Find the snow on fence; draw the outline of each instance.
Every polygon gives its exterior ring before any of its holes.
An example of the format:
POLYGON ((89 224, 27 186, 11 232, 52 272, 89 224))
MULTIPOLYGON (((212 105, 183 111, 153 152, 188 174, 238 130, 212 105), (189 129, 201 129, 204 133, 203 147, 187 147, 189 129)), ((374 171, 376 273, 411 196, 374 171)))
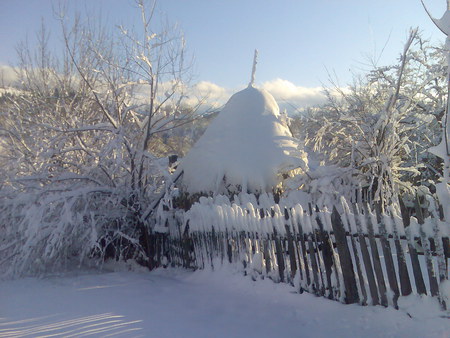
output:
POLYGON ((349 205, 343 200, 341 205, 333 207, 332 210, 307 207, 298 204, 291 207, 281 207, 277 204, 263 208, 251 202, 241 205, 215 202, 210 198, 202 198, 188 211, 167 212, 163 223, 169 228, 169 236, 159 240, 161 257, 168 257, 171 264, 192 268, 215 267, 219 264, 243 264, 246 273, 255 278, 269 277, 275 281, 290 283, 297 286, 300 292, 306 291, 345 303, 358 303, 364 305, 380 305, 397 307, 397 298, 411 294, 427 295, 438 298, 444 309, 449 297, 448 265, 449 253, 448 225, 436 217, 403 219, 392 207, 386 214, 373 213, 367 205, 349 205))

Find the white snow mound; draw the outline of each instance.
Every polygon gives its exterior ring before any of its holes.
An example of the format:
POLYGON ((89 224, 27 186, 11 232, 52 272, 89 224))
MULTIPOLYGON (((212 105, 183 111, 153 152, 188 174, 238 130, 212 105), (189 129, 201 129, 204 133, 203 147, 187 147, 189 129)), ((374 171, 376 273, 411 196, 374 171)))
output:
POLYGON ((298 150, 298 145, 286 124, 280 118, 279 107, 271 94, 264 90, 250 86, 245 89, 233 95, 226 104, 224 108, 212 122, 204 134, 197 142, 181 163, 179 169, 184 171, 182 182, 188 193, 206 192, 223 193, 227 190, 232 191, 236 189, 253 193, 264 191, 269 192, 281 182, 280 174, 299 167, 305 170, 307 163, 306 154, 298 150))

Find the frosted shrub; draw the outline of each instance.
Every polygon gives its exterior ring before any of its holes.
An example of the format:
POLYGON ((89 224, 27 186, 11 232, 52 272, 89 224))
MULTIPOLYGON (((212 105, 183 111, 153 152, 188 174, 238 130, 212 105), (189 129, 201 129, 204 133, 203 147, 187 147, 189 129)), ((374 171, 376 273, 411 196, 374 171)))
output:
MULTIPOLYGON (((18 46, 18 94, 0 102, 0 153, 2 160, 0 171, 0 231, 0 272, 13 276, 58 269, 74 259, 81 263, 87 258, 92 257, 99 261, 109 257, 117 259, 134 258, 143 263, 149 260, 146 253, 151 252, 148 237, 154 229, 147 219, 167 177, 167 161, 161 160, 172 147, 183 147, 167 141, 173 134, 174 129, 186 125, 199 115, 194 113, 203 101, 201 97, 195 106, 185 104, 190 65, 185 63, 185 43, 181 32, 175 26, 157 25, 158 31, 153 30, 153 7, 147 9, 144 0, 135 2, 141 15, 144 35, 136 34, 122 26, 110 31, 105 27, 94 28, 75 18, 73 22, 61 12, 61 50, 49 49, 48 33, 43 26, 37 37, 36 50, 31 50, 28 44, 18 46)), ((92 22, 102 21, 92 17, 92 22)))
POLYGON ((334 88, 341 94, 337 97, 329 90, 329 105, 311 111, 301 122, 299 134, 304 136, 309 147, 318 154, 319 161, 326 165, 335 165, 341 168, 346 168, 354 179, 353 185, 357 188, 361 186, 366 189, 373 200, 388 205, 400 193, 407 192, 414 193, 415 188, 422 184, 433 186, 437 181, 440 164, 436 157, 427 151, 430 146, 438 143, 441 135, 439 121, 443 116, 446 87, 445 68, 442 50, 431 46, 418 35, 417 31, 413 29, 397 64, 387 67, 376 67, 364 77, 355 80, 354 84, 344 89, 338 87, 334 88))
POLYGON ((94 259, 94 263, 100 263, 111 250, 118 257, 125 253, 126 249, 135 256, 144 255, 138 241, 138 232, 135 227, 130 227, 133 218, 128 216, 117 192, 109 190, 81 187, 73 190, 52 190, 36 192, 7 193, 3 191, 0 197, 0 226, 3 234, 0 245, 2 277, 14 277, 23 275, 44 273, 72 267, 74 263, 79 266, 89 259, 94 259), (127 245, 122 247, 120 241, 127 241, 127 245))

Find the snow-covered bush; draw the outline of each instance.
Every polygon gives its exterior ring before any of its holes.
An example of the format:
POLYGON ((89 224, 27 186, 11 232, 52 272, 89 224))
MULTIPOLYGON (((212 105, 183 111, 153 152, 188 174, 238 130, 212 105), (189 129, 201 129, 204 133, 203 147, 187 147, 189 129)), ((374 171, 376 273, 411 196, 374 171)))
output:
POLYGON ((2 214, 0 225, 2 229, 0 253, 6 259, 1 261, 11 266, 9 272, 19 274, 61 265, 70 255, 75 255, 81 260, 92 254, 98 257, 137 258, 145 262, 149 243, 146 239, 152 231, 151 223, 142 216, 153 204, 168 177, 165 141, 173 130, 192 121, 196 108, 185 105, 189 65, 185 64, 184 39, 178 30, 168 27, 155 32, 152 28, 153 20, 142 1, 138 1, 144 35, 138 35, 122 27, 114 31, 83 26, 78 18, 72 23, 61 13, 62 51, 54 52, 48 47, 48 34, 43 26, 38 37, 38 50, 33 50, 26 44, 18 46, 19 66, 17 70, 19 92, 1 102, 0 137, 0 150, 2 160, 0 190, 2 214))
POLYGON ((350 184, 356 189, 363 188, 374 201, 389 203, 400 193, 408 191, 414 193, 414 188, 422 184, 433 187, 439 175, 440 163, 438 159, 427 151, 429 147, 440 142, 440 121, 444 113, 446 80, 446 67, 442 49, 433 47, 414 30, 411 34, 400 57, 398 64, 387 67, 376 67, 364 77, 356 79, 354 84, 344 89, 334 88, 341 94, 337 97, 329 91, 329 103, 322 107, 310 110, 300 123, 300 135, 305 135, 305 140, 312 151, 316 152, 322 165, 334 165, 345 169, 341 180, 346 181, 352 177, 350 184))
POLYGON ((46 185, 36 185, 34 178, 19 179, 21 188, 17 182, 15 186, 4 186, 0 191, 0 253, 2 257, 0 261, 0 277, 14 277, 23 275, 44 273, 66 268, 72 268, 86 263, 99 265, 106 259, 124 260, 133 259, 144 265, 148 265, 149 243, 146 236, 151 230, 147 228, 135 206, 131 204, 130 192, 126 186, 111 187, 76 178, 55 179, 46 185))

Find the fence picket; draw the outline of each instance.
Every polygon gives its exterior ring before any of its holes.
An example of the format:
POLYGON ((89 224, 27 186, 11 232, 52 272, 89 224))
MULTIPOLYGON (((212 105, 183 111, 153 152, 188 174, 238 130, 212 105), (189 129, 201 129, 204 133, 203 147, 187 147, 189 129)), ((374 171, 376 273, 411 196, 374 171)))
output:
POLYGON ((318 208, 316 205, 316 214, 315 218, 319 228, 319 234, 320 240, 322 244, 322 253, 325 270, 328 290, 329 291, 328 296, 329 299, 334 299, 334 290, 331 279, 332 269, 333 264, 332 251, 332 244, 330 240, 329 234, 324 230, 324 226, 320 217, 318 213, 318 208))
POLYGON ((378 204, 377 204, 375 209, 379 228, 380 236, 380 240, 383 253, 386 271, 390 288, 393 293, 392 301, 395 308, 398 308, 398 300, 400 293, 394 265, 390 243, 387 233, 386 224, 378 204))
POLYGON ((426 295, 427 293, 419 261, 417 251, 415 247, 414 246, 414 238, 409 238, 408 243, 408 248, 411 261, 412 265, 416 288, 417 293, 423 295, 421 294, 426 295))
POLYGON ((297 265, 293 236, 291 230, 291 226, 290 217, 287 208, 285 208, 284 211, 284 215, 286 224, 285 224, 287 240, 290 265, 290 275, 289 275, 291 284, 294 279, 297 271, 297 265))
POLYGON ((418 199, 416 199, 415 204, 416 214, 419 225, 419 231, 421 242, 424 252, 426 263, 430 288, 431 295, 438 298, 439 294, 438 285, 433 265, 432 259, 432 255, 430 247, 430 243, 424 231, 423 226, 425 222, 421 207, 420 207, 418 199))
POLYGON ((408 245, 408 249, 416 288, 416 292, 421 295, 426 295, 426 289, 420 264, 417 251, 415 247, 416 244, 415 239, 415 229, 417 229, 418 225, 415 221, 411 225, 411 218, 402 200, 403 199, 399 199, 400 203, 401 213, 403 223, 405 230, 406 237, 408 245))
POLYGON ((371 251, 375 274, 377 282, 381 305, 388 307, 387 295, 387 291, 383 273, 379 254, 377 244, 375 238, 374 229, 370 215, 369 207, 365 204, 363 204, 363 211, 364 209, 367 225, 368 235, 371 251))
POLYGON ((317 295, 325 295, 325 290, 323 280, 322 270, 320 264, 319 248, 315 234, 315 230, 311 221, 311 214, 306 213, 305 216, 306 224, 309 230, 309 234, 307 235, 309 247, 309 251, 311 263, 313 269, 313 273, 315 284, 315 291, 317 295))
POLYGON ((368 249, 367 243, 363 234, 361 222, 365 222, 364 215, 360 214, 360 211, 355 203, 353 206, 354 213, 355 217, 355 221, 357 230, 359 244, 362 256, 370 293, 372 302, 372 305, 379 305, 380 303, 374 272, 368 249))
POLYGON ((309 267, 307 255, 306 243, 306 236, 303 231, 304 227, 303 214, 303 210, 300 205, 296 212, 297 222, 298 240, 300 243, 301 252, 301 256, 303 261, 306 280, 306 284, 309 288, 311 285, 310 269, 309 267))
POLYGON ((279 276, 281 282, 285 282, 284 274, 285 268, 284 257, 281 242, 281 240, 275 227, 273 227, 273 238, 272 236, 275 246, 275 251, 278 268, 279 276))
POLYGON ((331 217, 333 229, 335 235, 336 243, 340 260, 341 266, 343 273, 345 292, 345 302, 349 304, 359 302, 358 290, 357 289, 353 266, 349 249, 347 243, 345 231, 343 224, 336 207, 333 207, 333 209, 331 217))
MULTIPOLYGON (((269 250, 270 236, 271 235, 267 234, 263 240, 263 254, 265 263, 266 271, 266 275, 270 275, 270 271, 272 270, 272 266, 271 261, 270 254, 269 250)), ((260 211, 260 218, 264 223, 266 215, 263 208, 261 208, 260 211)))
POLYGON ((348 226, 348 230, 354 257, 357 270, 358 277, 359 283, 359 288, 362 294, 361 305, 367 305, 367 292, 365 286, 365 280, 364 276, 362 272, 357 246, 353 235, 357 230, 352 228, 354 227, 356 228, 356 223, 354 215, 347 210, 349 212, 344 213, 342 218, 348 226))
POLYGON ((399 232, 401 229, 403 233, 403 229, 402 224, 395 212, 395 211, 391 206, 390 211, 391 220, 393 225, 393 232, 394 242, 396 250, 400 284, 401 295, 404 296, 410 295, 412 293, 412 289, 407 267, 406 262, 405 255, 400 239, 399 232))
POLYGON ((410 280, 407 268, 404 252, 401 244, 400 239, 396 238, 398 239, 394 239, 395 248, 396 248, 398 266, 399 270, 399 275, 401 295, 404 296, 410 295, 412 293, 412 289, 410 280))
POLYGON ((423 246, 426 262, 430 286, 430 291, 432 296, 437 297, 439 297, 439 291, 438 284, 433 264, 431 248, 430 247, 430 242, 426 235, 421 226, 420 232, 422 245, 423 246))
POLYGON ((379 208, 374 216, 367 205, 348 204, 343 200, 341 214, 334 206, 331 213, 317 207, 306 212, 300 204, 290 207, 277 205, 261 208, 248 203, 245 207, 238 205, 217 205, 209 210, 202 206, 185 219, 185 214, 180 213, 172 219, 168 234, 159 233, 153 236, 154 254, 152 258, 158 264, 171 264, 195 269, 208 267, 217 268, 217 264, 243 264, 245 273, 250 273, 254 280, 260 274, 274 280, 294 284, 295 277, 300 292, 306 290, 314 294, 345 302, 388 306, 386 279, 393 294, 392 304, 397 307, 398 296, 412 294, 412 277, 415 282, 415 293, 427 294, 424 278, 425 269, 421 269, 416 243, 419 238, 423 247, 430 288, 428 294, 439 299, 443 308, 447 305, 439 297, 439 283, 448 279, 447 257, 448 253, 448 236, 442 222, 434 211, 425 219, 416 201, 416 219, 410 217, 404 205, 401 219, 395 208, 390 208, 390 213, 382 213, 379 208), (412 269, 408 268, 406 260, 405 239, 407 244, 412 269), (394 266, 394 253, 397 258, 394 266), (379 249, 384 253, 380 257, 379 249))
POLYGON ((332 240, 331 237, 334 238, 334 234, 332 234, 332 230, 331 213, 326 210, 325 213, 322 213, 323 221, 327 228, 330 236, 330 246, 332 249, 331 251, 333 263, 333 269, 335 276, 335 282, 334 299, 341 300, 341 297, 344 297, 344 293, 341 288, 341 285, 343 285, 343 277, 341 268, 339 262, 339 256, 335 249, 336 245, 332 240))

